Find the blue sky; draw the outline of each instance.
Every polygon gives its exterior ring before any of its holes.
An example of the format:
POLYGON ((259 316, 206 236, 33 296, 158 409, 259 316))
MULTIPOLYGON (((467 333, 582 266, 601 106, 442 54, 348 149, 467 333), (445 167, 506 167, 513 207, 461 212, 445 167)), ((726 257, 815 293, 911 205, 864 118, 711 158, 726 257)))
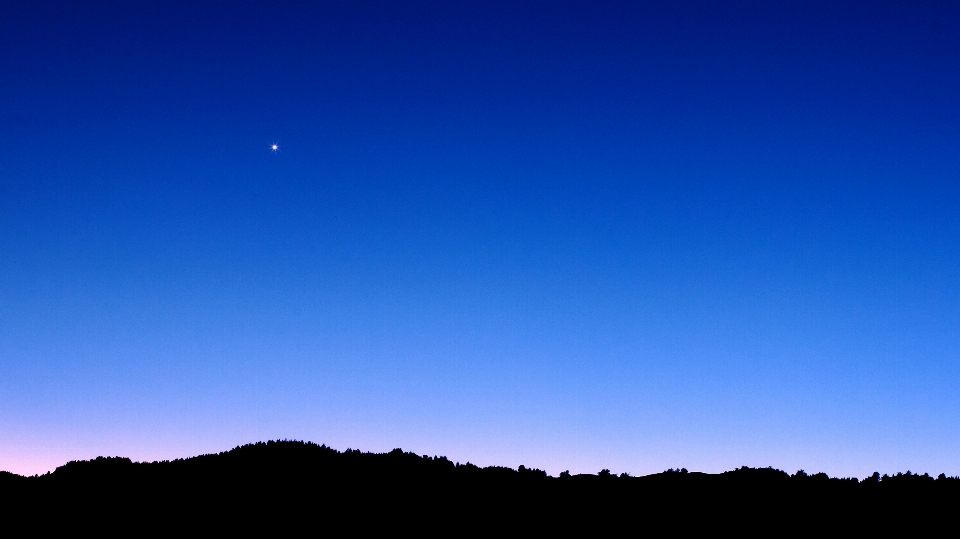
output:
POLYGON ((0 18, 0 470, 40 473, 72 459, 114 454, 149 460, 193 455, 264 439, 289 438, 382 452, 396 447, 483 464, 642 474, 676 467, 715 472, 746 464, 859 476, 905 470, 960 475, 960 157, 960 12, 950 3, 494 3, 281 3, 4 3, 0 18))

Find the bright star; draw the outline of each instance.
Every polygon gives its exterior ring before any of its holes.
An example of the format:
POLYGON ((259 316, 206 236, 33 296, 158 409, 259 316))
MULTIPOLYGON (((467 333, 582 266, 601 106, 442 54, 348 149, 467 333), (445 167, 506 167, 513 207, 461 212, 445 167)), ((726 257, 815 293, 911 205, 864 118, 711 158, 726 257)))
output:
POLYGON ((279 150, 279 145, 276 143, 274 143, 270 145, 271 151, 275 153, 279 150))

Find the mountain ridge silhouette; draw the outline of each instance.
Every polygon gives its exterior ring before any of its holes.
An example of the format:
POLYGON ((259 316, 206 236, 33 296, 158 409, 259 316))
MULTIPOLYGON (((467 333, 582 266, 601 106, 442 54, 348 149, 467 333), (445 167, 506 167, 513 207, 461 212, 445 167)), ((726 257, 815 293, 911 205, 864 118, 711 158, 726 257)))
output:
POLYGON ((605 469, 596 474, 561 474, 555 478, 536 468, 483 467, 395 449, 385 454, 335 449, 309 442, 281 440, 242 445, 223 452, 165 461, 136 462, 124 457, 99 457, 85 461, 71 461, 43 475, 26 476, 0 471, 0 519, 5 522, 33 522, 49 528, 87 526, 108 529, 202 530, 240 532, 284 528, 300 531, 320 522, 329 529, 381 532, 395 530, 469 531, 524 530, 528 532, 612 532, 631 527, 651 531, 666 525, 692 530, 731 527, 761 531, 771 526, 807 529, 816 523, 839 530, 890 529, 896 522, 933 523, 945 520, 960 499, 960 479, 941 474, 936 478, 911 472, 865 478, 832 478, 823 473, 809 475, 802 471, 792 474, 772 468, 743 467, 718 474, 672 469, 644 476, 616 475, 605 469))

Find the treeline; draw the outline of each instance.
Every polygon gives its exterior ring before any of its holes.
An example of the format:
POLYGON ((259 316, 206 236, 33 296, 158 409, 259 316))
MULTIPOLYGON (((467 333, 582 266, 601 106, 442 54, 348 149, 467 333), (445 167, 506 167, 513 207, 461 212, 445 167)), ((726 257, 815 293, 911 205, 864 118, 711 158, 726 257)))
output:
POLYGON ((680 469, 639 477, 602 470, 597 474, 562 474, 555 478, 536 468, 484 467, 396 450, 382 454, 335 450, 323 445, 292 441, 273 441, 242 446, 222 453, 161 462, 139 463, 119 457, 70 462, 45 475, 27 477, 0 472, 0 519, 9 526, 25 525, 37 529, 69 527, 126 530, 262 531, 351 529, 358 533, 406 529, 450 533, 512 529, 544 532, 653 531, 709 528, 804 529, 828 524, 833 529, 862 530, 947 525, 960 497, 960 479, 907 472, 889 476, 876 474, 863 480, 799 472, 791 475, 772 468, 741 468, 719 474, 703 474, 680 469))

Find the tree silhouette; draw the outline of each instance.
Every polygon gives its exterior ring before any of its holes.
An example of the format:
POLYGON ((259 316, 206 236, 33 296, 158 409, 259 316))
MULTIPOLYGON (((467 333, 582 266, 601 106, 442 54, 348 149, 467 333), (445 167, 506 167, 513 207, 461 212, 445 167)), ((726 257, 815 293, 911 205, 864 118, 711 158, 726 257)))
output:
POLYGON ((185 530, 208 533, 329 532, 377 533, 404 530, 435 534, 514 533, 602 534, 628 532, 633 534, 723 529, 761 532, 806 530, 811 533, 876 530, 890 532, 902 525, 912 533, 946 519, 960 500, 960 478, 913 473, 875 474, 861 481, 799 471, 791 475, 777 469, 743 467, 719 474, 704 474, 681 468, 638 477, 603 469, 596 475, 562 472, 557 479, 536 468, 479 467, 438 456, 419 455, 398 449, 379 454, 350 449, 341 452, 323 445, 287 440, 244 445, 222 453, 169 461, 140 463, 116 456, 69 462, 50 473, 29 478, 0 471, 0 510, 8 536, 17 536, 18 526, 31 533, 86 529, 107 533, 179 533, 185 530))

